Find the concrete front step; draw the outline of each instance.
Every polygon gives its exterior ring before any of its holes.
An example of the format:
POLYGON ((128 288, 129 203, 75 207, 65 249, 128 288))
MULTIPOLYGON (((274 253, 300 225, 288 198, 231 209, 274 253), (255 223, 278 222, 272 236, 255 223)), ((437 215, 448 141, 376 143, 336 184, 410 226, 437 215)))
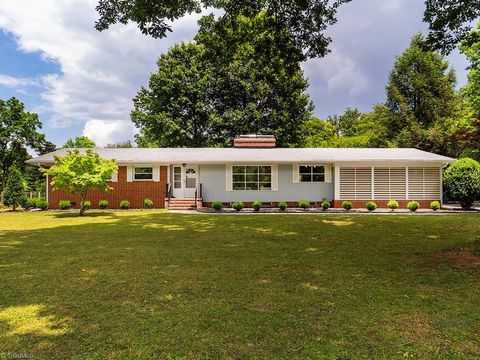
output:
MULTIPOLYGON (((195 210, 196 208, 195 203, 195 199, 188 199, 174 198, 170 198, 169 202, 168 203, 168 209, 171 210, 195 210)), ((197 202, 202 200, 201 199, 197 199, 197 202)))

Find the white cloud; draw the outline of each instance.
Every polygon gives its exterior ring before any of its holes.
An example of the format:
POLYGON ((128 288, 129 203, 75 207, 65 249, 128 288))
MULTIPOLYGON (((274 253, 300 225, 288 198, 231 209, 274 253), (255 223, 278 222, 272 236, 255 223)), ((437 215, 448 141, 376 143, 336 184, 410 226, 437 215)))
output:
MULTIPOLYGON (((84 122, 84 133, 89 133, 97 139, 108 138, 108 142, 118 142, 132 138, 132 126, 129 114, 132 108, 132 99, 143 84, 147 86, 149 75, 156 69, 156 60, 161 53, 166 51, 174 42, 191 40, 196 32, 198 14, 187 16, 175 23, 174 30, 166 39, 158 40, 142 35, 134 24, 113 26, 109 31, 99 32, 94 29, 94 23, 98 16, 94 8, 99 0, 70 0, 66 1, 50 0, 35 1, 29 0, 3 0, 0 9, 0 28, 15 35, 20 51, 31 52, 40 51, 44 59, 58 62, 61 72, 57 74, 51 74, 37 80, 44 88, 40 95, 42 103, 37 109, 52 115, 46 126, 54 128, 65 128, 73 123, 84 122)), ((28 79, 18 79, 7 76, 0 76, 0 84, 11 86, 19 86, 27 83, 28 79)))
POLYGON ((14 77, 0 74, 0 85, 2 85, 11 88, 19 88, 38 85, 38 81, 34 80, 35 79, 24 78, 14 77))

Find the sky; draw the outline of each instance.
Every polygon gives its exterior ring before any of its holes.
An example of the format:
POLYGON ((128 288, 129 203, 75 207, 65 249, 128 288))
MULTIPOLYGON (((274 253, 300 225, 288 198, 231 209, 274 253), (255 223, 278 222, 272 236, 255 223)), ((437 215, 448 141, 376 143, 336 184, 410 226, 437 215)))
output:
MULTIPOLYGON (((102 146, 132 139, 137 131, 130 119, 133 98, 141 87, 147 85, 151 73, 155 71, 157 57, 179 41, 189 42, 197 31, 198 14, 187 15, 173 24, 173 32, 164 39, 153 39, 142 34, 134 24, 113 26, 107 31, 99 32, 94 29, 94 23, 97 18, 95 7, 98 0, 0 0, 0 100, 15 96, 25 104, 27 111, 38 113, 43 124, 43 131, 49 140, 60 146, 68 139, 80 135, 86 135, 102 146)), ((315 106, 315 114, 321 118, 344 112, 347 107, 355 107, 368 112, 373 105, 385 101, 384 87, 395 59, 409 44, 411 37, 418 32, 426 33, 427 25, 421 22, 425 4, 419 0, 353 0, 340 9, 337 16, 338 22, 327 31, 333 40, 330 55, 320 59, 312 59, 301 65, 310 83, 308 92, 315 106)), ((457 51, 448 58, 457 73, 459 87, 465 85, 467 61, 457 51)))

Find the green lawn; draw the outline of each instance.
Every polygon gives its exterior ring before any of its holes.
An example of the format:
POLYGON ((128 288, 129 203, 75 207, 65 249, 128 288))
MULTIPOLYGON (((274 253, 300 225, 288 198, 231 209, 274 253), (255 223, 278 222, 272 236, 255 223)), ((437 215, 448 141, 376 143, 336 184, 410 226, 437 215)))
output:
POLYGON ((323 359, 396 358, 434 359, 475 358, 480 357, 480 257, 474 252, 475 244, 480 241, 480 215, 439 216, 323 215, 234 216, 230 215, 184 215, 155 211, 98 212, 81 218, 72 213, 0 213, 0 353, 29 353, 34 359, 135 358, 319 358, 323 359))

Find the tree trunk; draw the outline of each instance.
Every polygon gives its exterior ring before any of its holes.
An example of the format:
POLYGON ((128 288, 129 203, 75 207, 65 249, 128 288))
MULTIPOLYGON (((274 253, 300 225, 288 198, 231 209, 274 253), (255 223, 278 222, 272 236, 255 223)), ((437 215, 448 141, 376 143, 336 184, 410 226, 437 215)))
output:
POLYGON ((86 193, 84 194, 83 194, 81 199, 80 208, 79 216, 83 216, 86 210, 84 206, 84 202, 86 197, 86 193))

